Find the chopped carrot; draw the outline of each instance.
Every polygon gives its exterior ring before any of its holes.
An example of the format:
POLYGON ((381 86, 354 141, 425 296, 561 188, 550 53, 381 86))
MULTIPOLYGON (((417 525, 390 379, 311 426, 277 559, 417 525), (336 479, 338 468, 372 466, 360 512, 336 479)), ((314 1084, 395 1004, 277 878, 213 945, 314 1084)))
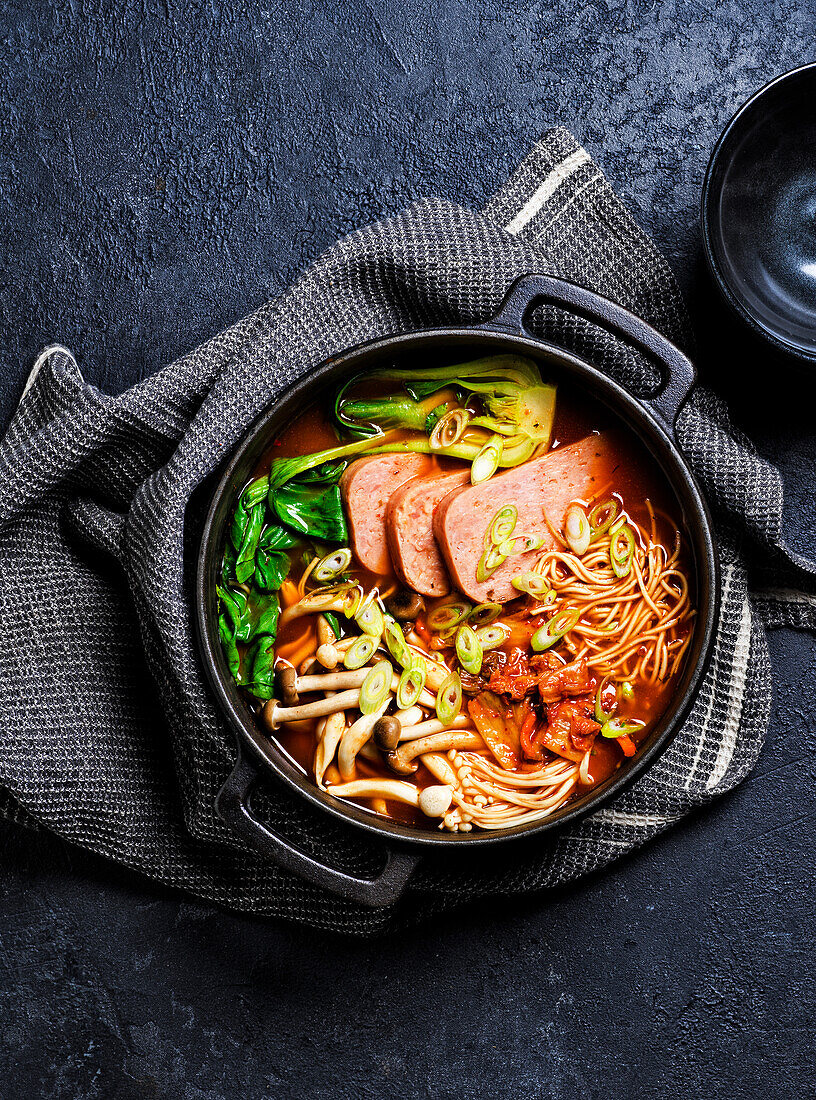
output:
POLYGON ((626 757, 632 756, 636 751, 637 746, 630 736, 626 735, 622 735, 616 739, 619 746, 626 757))

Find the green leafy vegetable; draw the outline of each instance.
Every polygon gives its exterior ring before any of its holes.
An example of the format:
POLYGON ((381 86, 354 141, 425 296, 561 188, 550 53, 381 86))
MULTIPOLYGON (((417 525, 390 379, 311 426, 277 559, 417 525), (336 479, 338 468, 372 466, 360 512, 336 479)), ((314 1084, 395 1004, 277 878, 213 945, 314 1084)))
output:
POLYGON ((279 519, 287 526, 305 535, 331 542, 348 542, 348 534, 340 491, 336 484, 324 490, 296 485, 289 485, 270 492, 270 503, 279 519))
POLYGON ((290 564, 288 556, 284 552, 270 551, 260 547, 256 555, 255 572, 255 581, 260 591, 265 593, 278 591, 288 573, 290 564))

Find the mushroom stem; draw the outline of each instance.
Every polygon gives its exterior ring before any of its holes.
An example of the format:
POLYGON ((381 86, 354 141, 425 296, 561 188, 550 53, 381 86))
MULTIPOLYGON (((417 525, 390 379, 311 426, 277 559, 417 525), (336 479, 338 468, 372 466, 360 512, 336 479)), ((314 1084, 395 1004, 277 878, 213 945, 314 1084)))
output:
POLYGON ((391 701, 392 697, 390 692, 382 705, 373 714, 360 716, 344 733, 337 752, 337 761, 341 776, 347 781, 354 773, 356 757, 360 749, 371 737, 374 725, 384 714, 391 701))
POLYGON ((402 726, 410 726, 422 721, 424 717, 424 713, 421 707, 415 705, 409 708, 402 710, 396 710, 393 715, 402 726))
POLYGON ((434 753, 427 753, 422 756, 421 761, 436 779, 441 783, 450 786, 454 788, 458 786, 458 779, 456 771, 448 760, 445 755, 434 753))
POLYGON ((345 712, 337 711, 326 718, 323 723, 322 733, 315 754, 315 776, 318 786, 322 785, 323 777, 327 768, 332 761, 345 729, 345 712))
POLYGON ((443 722, 437 719, 431 719, 412 725, 403 726, 400 739, 403 742, 415 740, 419 738, 451 730, 473 729, 473 723, 469 715, 461 714, 448 722, 443 722))
POLYGON ((339 711, 357 707, 359 703, 360 689, 354 689, 327 696, 314 702, 292 707, 283 707, 274 699, 269 700, 264 707, 262 712, 264 720, 271 729, 275 730, 283 723, 316 718, 339 711))
POLYGON ((333 691, 361 687, 371 668, 366 667, 360 669, 318 673, 299 677, 296 684, 298 693, 305 693, 315 691, 333 691))
POLYGON ((339 798, 383 798, 401 802, 415 807, 419 806, 419 791, 414 784, 396 780, 372 778, 352 781, 327 787, 327 793, 339 798))
POLYGON ((417 757, 429 752, 445 752, 451 749, 462 750, 476 750, 484 747, 484 742, 479 734, 471 731, 451 730, 419 738, 413 741, 401 744, 400 748, 390 755, 398 769, 402 767, 408 768, 417 757))

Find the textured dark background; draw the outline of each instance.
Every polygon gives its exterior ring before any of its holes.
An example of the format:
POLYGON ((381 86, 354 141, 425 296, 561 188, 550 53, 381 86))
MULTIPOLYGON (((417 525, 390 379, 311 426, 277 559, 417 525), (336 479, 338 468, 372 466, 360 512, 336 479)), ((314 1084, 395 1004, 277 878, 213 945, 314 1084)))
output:
MULTIPOLYGON (((737 105, 769 76, 814 58, 814 0, 571 3, 566 0, 353 0, 348 4, 149 0, 57 3, 4 0, 0 68, 0 225, 2 229, 0 423, 6 423, 35 354, 50 340, 72 347, 88 379, 116 392, 263 302, 338 235, 427 193, 478 206, 550 123, 563 123, 583 141, 670 259, 691 302, 705 375, 731 397, 738 418, 786 473, 790 534, 800 546, 812 545, 816 517, 812 399, 802 380, 732 330, 700 268, 697 201, 704 164, 717 133, 737 105)), ((5 1098, 284 1098, 483 1097, 720 1098, 813 1095, 814 992, 812 874, 815 852, 813 637, 781 633, 772 640, 778 691, 767 745, 754 775, 739 790, 607 873, 556 897, 472 908, 386 942, 358 943, 225 914, 156 889, 46 837, 0 832, 0 1095, 5 1098)))

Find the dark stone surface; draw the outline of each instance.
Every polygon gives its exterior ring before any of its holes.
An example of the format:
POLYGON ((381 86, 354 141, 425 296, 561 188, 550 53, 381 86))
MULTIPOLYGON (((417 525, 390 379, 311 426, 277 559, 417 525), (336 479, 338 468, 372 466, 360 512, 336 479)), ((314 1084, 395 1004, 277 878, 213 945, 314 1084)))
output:
MULTIPOLYGON (((742 422, 786 472, 792 537, 807 547, 816 521, 812 396, 798 379, 732 330, 701 274, 695 205, 708 151, 731 111, 767 77, 814 57, 812 0, 575 4, 560 0, 354 1, 347 6, 300 3, 41 3, 6 0, 0 71, 0 203, 3 231, 1 422, 7 421, 35 353, 55 338, 74 348, 88 379, 116 392, 257 305, 341 233, 426 193, 478 205, 550 123, 562 122, 582 139, 671 260, 692 303, 704 371, 728 393, 742 422)), ((57 842, 5 828, 0 856, 0 1094, 5 1098, 220 1098, 541 1097, 664 1098, 810 1095, 813 1090, 814 997, 812 871, 816 846, 813 760, 816 640, 782 633, 772 640, 778 692, 768 741, 755 774, 736 792, 603 875, 553 898, 486 904, 385 942, 358 943, 232 916, 166 893, 57 842)))

